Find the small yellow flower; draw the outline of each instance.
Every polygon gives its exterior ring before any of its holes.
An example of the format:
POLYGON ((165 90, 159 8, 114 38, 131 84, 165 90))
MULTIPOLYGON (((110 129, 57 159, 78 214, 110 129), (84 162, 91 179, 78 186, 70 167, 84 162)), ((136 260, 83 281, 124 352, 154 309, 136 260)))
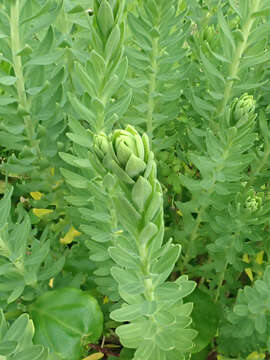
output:
POLYGON ((53 288, 54 282, 54 278, 51 278, 49 281, 49 287, 53 288))
POLYGON ((248 254, 244 254, 242 258, 242 261, 246 263, 250 263, 250 260, 248 254))
POLYGON ((264 262, 263 261, 264 251, 261 251, 256 255, 255 262, 260 265, 264 262))
POLYGON ((265 354, 260 354, 256 352, 252 352, 247 358, 247 360, 261 360, 265 359, 265 354))
POLYGON ((82 234, 78 231, 72 226, 71 226, 69 230, 63 238, 60 238, 60 243, 65 244, 70 244, 73 240, 76 237, 82 234))
POLYGON ((38 191, 34 192, 30 192, 31 197, 35 200, 40 200, 44 194, 38 191))
POLYGON ((84 360, 98 360, 104 357, 104 354, 100 352, 96 353, 95 353, 83 359, 84 360))
POLYGON ((254 279, 253 276, 252 270, 249 268, 245 268, 245 272, 251 281, 252 283, 254 279))
POLYGON ((33 208, 33 212, 37 217, 41 217, 49 214, 53 212, 54 210, 49 209, 37 208, 33 208))

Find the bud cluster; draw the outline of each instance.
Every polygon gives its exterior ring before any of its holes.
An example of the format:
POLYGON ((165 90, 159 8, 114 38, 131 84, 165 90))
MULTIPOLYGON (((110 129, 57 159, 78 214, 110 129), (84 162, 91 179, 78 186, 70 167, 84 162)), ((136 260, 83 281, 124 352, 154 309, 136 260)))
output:
POLYGON ((147 135, 140 136, 138 132, 131 126, 128 126, 125 130, 121 129, 117 129, 109 136, 103 133, 101 133, 95 137, 94 144, 94 151, 99 160, 106 169, 120 175, 122 174, 121 178, 125 183, 133 184, 140 175, 146 177, 148 177, 153 170, 155 173, 155 167, 154 156, 150 149, 149 141, 147 135))

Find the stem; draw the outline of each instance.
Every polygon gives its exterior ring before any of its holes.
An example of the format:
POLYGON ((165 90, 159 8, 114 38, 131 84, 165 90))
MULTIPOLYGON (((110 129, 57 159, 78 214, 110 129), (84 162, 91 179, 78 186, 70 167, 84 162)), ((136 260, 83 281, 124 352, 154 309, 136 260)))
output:
MULTIPOLYGON (((197 216, 195 225, 190 237, 189 245, 185 254, 182 266, 181 267, 182 272, 185 268, 190 259, 190 252, 193 246, 194 242, 198 236, 198 230, 201 223, 201 220, 203 215, 205 211, 208 207, 208 201, 210 198, 215 189, 215 185, 217 181, 217 175, 215 175, 214 174, 212 183, 208 191, 208 195, 204 202, 205 205, 202 206, 199 211, 197 216)), ((221 171, 222 171, 225 166, 226 160, 228 158, 233 141, 231 138, 229 143, 228 143, 227 147, 224 151, 223 155, 223 159, 221 163, 216 169, 216 174, 217 174, 221 171)))
POLYGON ((217 110, 217 114, 223 114, 231 95, 231 93, 234 81, 233 78, 236 78, 239 70, 240 62, 247 45, 248 37, 252 27, 255 20, 251 15, 258 10, 260 6, 260 0, 256 0, 254 3, 254 7, 250 9, 250 11, 245 24, 243 25, 242 32, 243 36, 243 40, 239 42, 236 48, 234 55, 233 60, 231 64, 228 77, 233 79, 232 80, 227 80, 227 82, 224 91, 224 97, 217 110))
MULTIPOLYGON (((208 204, 206 200, 206 205, 202 207, 201 208, 196 219, 196 222, 193 230, 190 237, 189 245, 185 254, 182 267, 182 270, 184 270, 186 266, 190 259, 190 253, 194 243, 198 235, 198 230, 201 223, 201 219, 204 212, 208 207, 208 204)), ((209 191, 207 199, 208 200, 213 192, 215 186, 216 180, 214 180, 214 182, 209 191)))
MULTIPOLYGON (((15 75, 17 79, 16 84, 17 89, 18 101, 22 108, 27 111, 29 110, 29 106, 26 95, 25 88, 25 84, 22 65, 21 56, 16 54, 22 49, 20 41, 20 27, 19 23, 20 21, 19 17, 20 11, 20 0, 12 0, 10 4, 10 28, 11 46, 13 62, 13 67, 15 75)), ((35 148, 38 154, 40 153, 38 145, 35 139, 35 134, 33 125, 30 116, 23 116, 25 125, 27 137, 31 146, 35 148)))
POLYGON ((141 262, 142 266, 141 265, 142 272, 144 276, 144 283, 145 291, 144 293, 146 300, 151 301, 155 300, 154 299, 154 295, 153 282, 150 270, 150 268, 148 260, 148 255, 147 250, 145 246, 140 246, 141 239, 140 241, 140 238, 137 242, 137 244, 139 249, 139 253, 141 258, 141 262))
POLYGON ((251 175, 248 182, 246 186, 246 188, 248 188, 252 185, 258 174, 260 174, 261 171, 267 162, 270 154, 270 148, 268 148, 266 152, 264 154, 263 158, 259 163, 256 169, 253 174, 254 175, 251 175))
POLYGON ((148 101, 147 123, 147 133, 149 137, 150 141, 152 139, 153 125, 153 115, 155 103, 154 96, 154 92, 156 88, 156 78, 158 70, 158 65, 157 61, 158 53, 158 39, 159 38, 155 37, 152 42, 152 54, 151 71, 149 88, 148 101))
POLYGON ((224 268, 224 269, 221 274, 218 286, 216 291, 215 300, 213 301, 217 302, 219 298, 220 294, 220 292, 225 276, 226 271, 228 266, 228 261, 226 261, 224 268))

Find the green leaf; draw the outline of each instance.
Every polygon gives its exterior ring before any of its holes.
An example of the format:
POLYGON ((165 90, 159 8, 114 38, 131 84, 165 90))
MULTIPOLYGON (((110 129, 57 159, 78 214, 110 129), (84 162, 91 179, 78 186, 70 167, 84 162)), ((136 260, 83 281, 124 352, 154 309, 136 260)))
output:
POLYGON ((139 257, 137 255, 137 259, 132 253, 129 253, 123 250, 118 247, 110 247, 109 249, 109 253, 112 259, 119 265, 128 269, 136 269, 140 267, 139 257))
POLYGON ((221 7, 218 7, 218 22, 223 32, 230 42, 232 46, 233 52, 235 49, 235 44, 234 39, 232 35, 231 31, 224 17, 221 7))
POLYGON ((23 351, 18 352, 15 356, 12 357, 13 360, 30 360, 28 359, 35 360, 40 360, 47 359, 48 354, 48 350, 44 350, 43 346, 39 345, 35 345, 37 346, 32 346, 23 350, 23 351))
POLYGON ((254 18, 264 16, 268 16, 270 13, 270 7, 265 8, 263 9, 252 13, 252 17, 254 18))
POLYGON ((70 102, 72 106, 76 112, 80 117, 82 119, 88 122, 92 129, 93 130, 97 129, 96 128, 96 117, 92 110, 88 108, 79 100, 77 98, 74 94, 70 93, 68 93, 68 97, 70 102))
POLYGON ((117 49, 119 48, 120 36, 120 30, 118 25, 116 25, 113 29, 106 43, 105 50, 105 54, 107 61, 111 58, 116 50, 117 49))
POLYGON ((80 85, 84 88, 82 89, 88 92, 88 93, 91 97, 95 97, 97 95, 96 92, 96 87, 92 80, 85 70, 84 69, 82 65, 78 63, 75 63, 75 68, 76 74, 80 83, 80 85))
POLYGON ((215 337, 219 322, 220 318, 221 310, 219 305, 213 302, 210 296, 197 288, 195 291, 185 298, 186 302, 193 302, 192 323, 192 327, 198 331, 198 334, 194 341, 195 345, 193 352, 199 352, 207 346, 212 340, 215 337))
POLYGON ((255 328, 260 334, 264 334, 266 330, 267 326, 267 322, 266 315, 264 314, 256 314, 255 321, 255 328))
MULTIPOLYGON (((29 318, 28 314, 22 314, 20 317, 15 320, 7 331, 3 338, 4 341, 20 341, 24 335, 24 334, 27 330, 27 328, 29 325, 29 318)), ((30 332, 33 334, 33 327, 32 325, 30 332)))
POLYGON ((101 31, 104 36, 104 37, 106 40, 111 31, 114 25, 114 18, 112 9, 110 5, 107 0, 103 0, 99 8, 97 16, 97 19, 100 31, 101 31))
POLYGON ((2 85, 11 86, 9 85, 14 85, 17 80, 17 78, 13 76, 4 76, 0 77, 0 84, 2 85))
POLYGON ((181 249, 179 245, 171 245, 167 252, 157 260, 157 262, 153 264, 152 268, 152 272, 157 274, 161 274, 165 272, 168 273, 168 277, 171 272, 174 266, 174 265, 178 258, 180 254, 181 249))
POLYGON ((120 338, 122 345, 128 348, 137 348, 143 339, 143 331, 142 324, 140 323, 134 323, 132 324, 128 324, 117 327, 116 332, 116 333, 120 338))
POLYGON ((4 225, 6 224, 10 211, 11 207, 11 198, 13 191, 13 187, 9 187, 6 191, 3 198, 1 199, 0 204, 0 228, 4 225))
POLYGON ((139 176, 138 180, 137 180, 132 189, 132 199, 134 203, 137 207, 140 212, 142 212, 145 208, 146 203, 150 196, 152 192, 152 187, 149 182, 148 180, 141 176, 139 176))
POLYGON ((97 341, 102 332, 103 322, 103 318, 102 313, 96 300, 86 292, 73 288, 63 288, 56 290, 47 292, 37 299, 30 307, 30 312, 34 322, 35 330, 34 342, 38 344, 42 343, 47 346, 53 352, 60 354, 62 359, 73 360, 80 360, 82 355, 83 345, 88 343, 97 341))
POLYGON ((218 78, 223 82, 225 83, 225 80, 223 76, 217 69, 205 56, 201 50, 200 54, 202 61, 207 71, 214 76, 218 78))
POLYGON ((46 54, 34 57, 25 64, 25 66, 34 65, 49 65, 55 63, 60 60, 60 59, 63 55, 64 54, 60 51, 58 50, 51 53, 46 54))
POLYGON ((143 304, 141 302, 140 304, 126 305, 123 306, 119 309, 115 310, 110 313, 110 317, 114 320, 119 322, 130 321, 134 320, 142 316, 143 313, 142 308, 143 304))
POLYGON ((242 58, 241 69, 243 69, 247 67, 252 67, 259 64, 267 62, 270 60, 270 50, 266 51, 262 54, 251 56, 247 56, 242 58))
POLYGON ((91 64, 93 67, 95 71, 101 79, 104 78, 105 73, 106 69, 106 64, 102 57, 94 50, 92 50, 90 54, 90 58, 91 64))
POLYGON ((60 170, 62 174, 66 180, 69 184, 76 188, 82 189, 86 189, 88 184, 88 180, 84 177, 66 169, 62 168, 60 170))
POLYGON ((63 268, 65 261, 65 257, 63 256, 53 263, 53 265, 39 272, 38 277, 39 280, 42 281, 50 279, 58 274, 63 268))
POLYGON ((15 350, 17 346, 17 342, 15 341, 4 341, 0 343, 0 356, 7 356, 15 351, 15 350))
POLYGON ((8 304, 13 302, 19 298, 23 292, 25 287, 24 284, 22 285, 20 285, 15 288, 11 293, 7 299, 7 302, 8 304))

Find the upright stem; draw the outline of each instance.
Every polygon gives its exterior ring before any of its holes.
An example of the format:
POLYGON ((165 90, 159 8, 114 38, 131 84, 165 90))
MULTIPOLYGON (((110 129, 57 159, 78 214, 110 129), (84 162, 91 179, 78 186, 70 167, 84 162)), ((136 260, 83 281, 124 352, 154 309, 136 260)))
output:
POLYGON ((152 54, 151 71, 149 87, 148 102, 147 124, 147 133, 150 139, 152 139, 153 125, 153 115, 155 103, 154 96, 154 92, 156 88, 156 79, 158 68, 157 58, 158 56, 158 39, 159 38, 155 37, 152 42, 152 54))
POLYGON ((227 268, 229 264, 228 261, 226 261, 224 266, 224 270, 222 272, 220 276, 219 282, 216 290, 215 301, 216 302, 218 301, 220 294, 221 287, 222 287, 226 272, 227 268))
MULTIPOLYGON (((155 300, 154 299, 154 293, 152 276, 150 270, 150 265, 148 260, 148 256, 146 247, 138 245, 139 248, 139 252, 141 260, 142 268, 141 266, 144 277, 144 285, 145 289, 144 293, 146 300, 151 301, 155 300)), ((140 238, 138 242, 137 240, 137 245, 141 242, 140 238)))
POLYGON ((233 59, 228 76, 231 80, 227 80, 224 91, 224 97, 217 110, 217 114, 223 114, 231 95, 234 80, 237 76, 239 70, 240 62, 247 45, 248 38, 254 22, 256 18, 251 15, 259 9, 261 0, 254 1, 254 7, 250 11, 242 30, 243 38, 241 42, 239 42, 236 48, 233 59))
MULTIPOLYGON (((11 0, 10 5, 10 30, 11 44, 13 63, 14 72, 17 79, 16 84, 17 89, 18 101, 20 105, 23 109, 27 111, 29 110, 29 106, 26 95, 24 78, 21 57, 18 53, 22 48, 20 41, 20 25, 19 27, 20 19, 20 0, 11 0)), ((31 146, 35 148, 39 155, 39 150, 37 142, 35 140, 35 134, 33 124, 30 116, 26 115, 24 119, 25 126, 28 139, 31 146)))
MULTIPOLYGON (((181 268, 182 272, 184 270, 190 259, 190 253, 192 248, 195 241, 198 236, 198 232, 202 219, 202 217, 205 211, 208 207, 208 201, 210 198, 215 189, 215 185, 217 181, 217 175, 214 175, 213 178, 212 183, 208 191, 208 195, 204 202, 205 205, 201 206, 196 219, 195 225, 191 234, 189 244, 187 250, 185 254, 181 268)), ((224 168, 225 164, 230 152, 230 148, 232 145, 232 139, 228 144, 227 148, 224 151, 223 156, 223 160, 220 164, 216 169, 216 174, 218 174, 224 168)))

